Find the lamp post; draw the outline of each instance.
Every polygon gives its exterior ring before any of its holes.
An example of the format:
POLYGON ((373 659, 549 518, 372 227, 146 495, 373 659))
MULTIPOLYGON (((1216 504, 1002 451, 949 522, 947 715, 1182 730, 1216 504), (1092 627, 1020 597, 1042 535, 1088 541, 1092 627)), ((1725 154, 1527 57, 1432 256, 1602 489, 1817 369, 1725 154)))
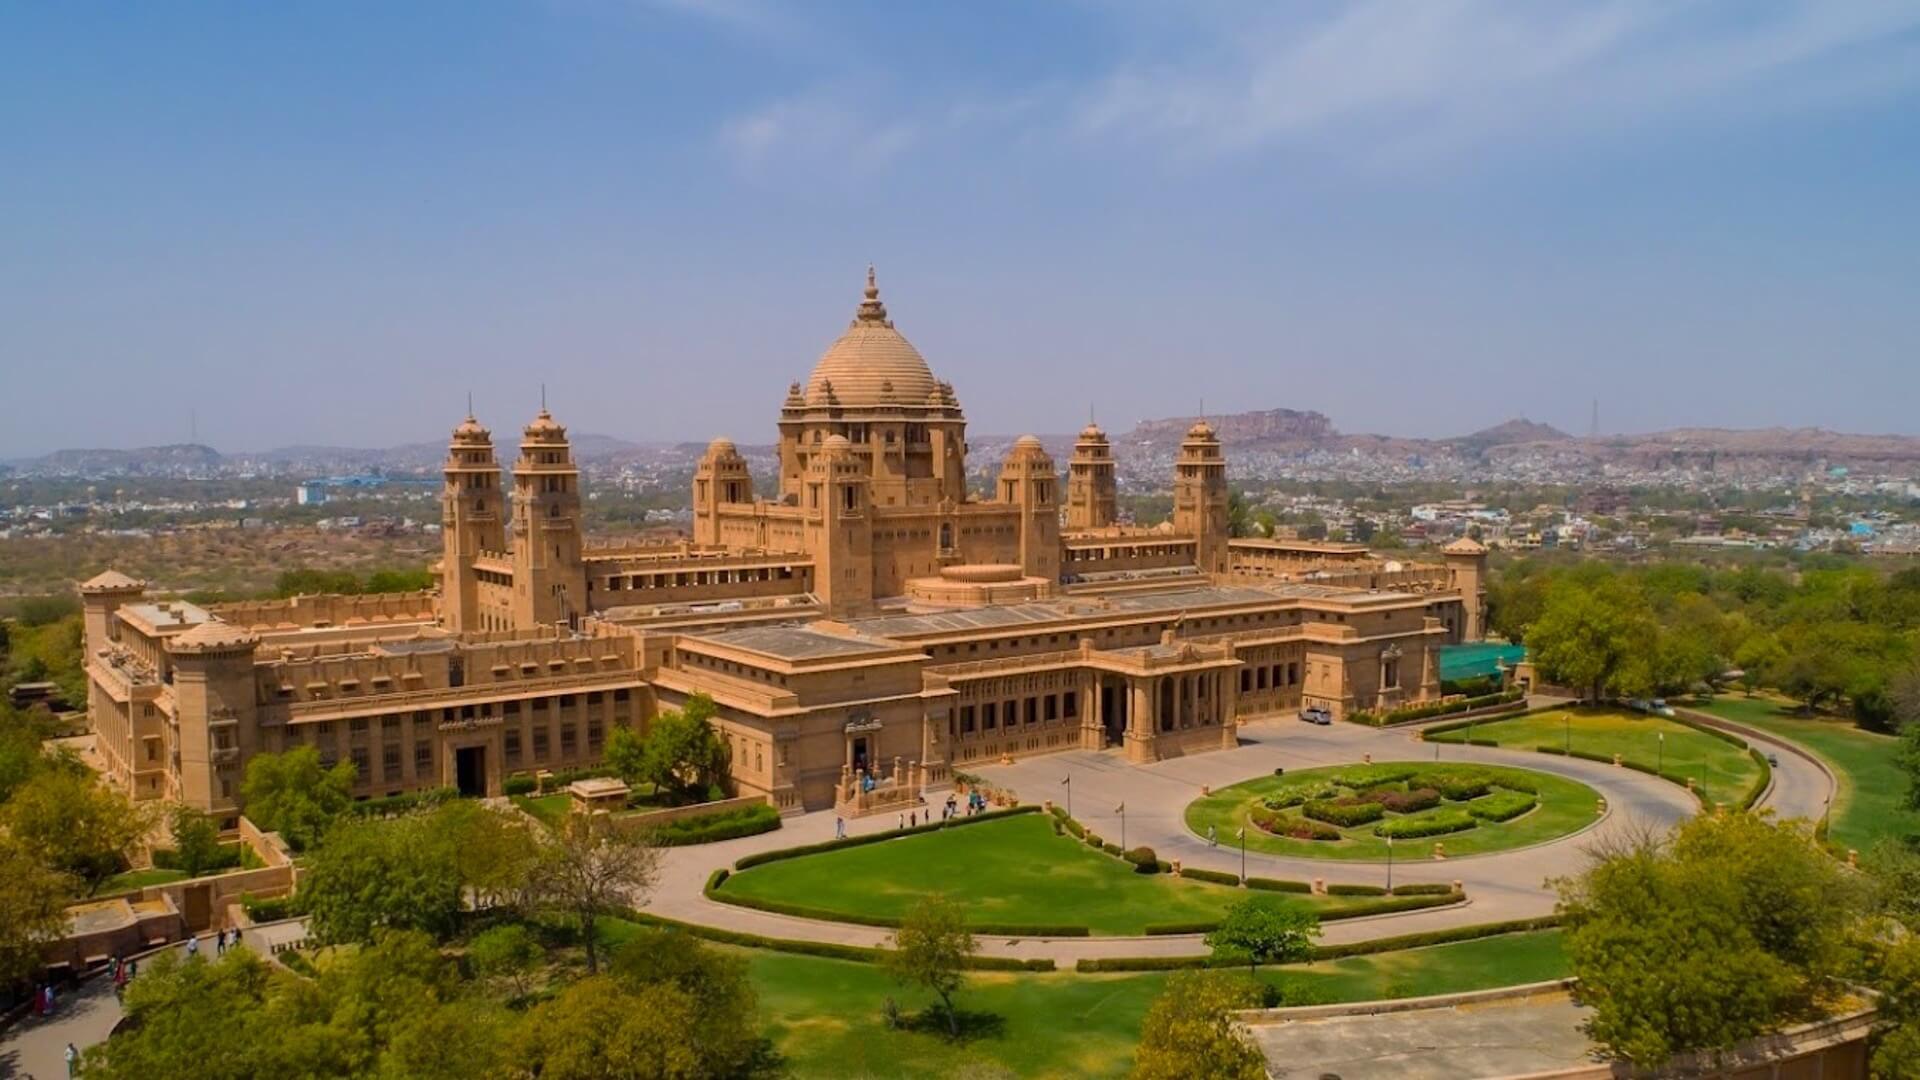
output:
POLYGON ((1387 861, 1387 868, 1386 889, 1390 894, 1393 887, 1392 883, 1393 863, 1393 837, 1390 835, 1386 837, 1388 858, 1387 861))
POLYGON ((1069 774, 1062 780, 1062 784, 1066 787, 1066 810, 1068 818, 1072 818, 1071 785, 1071 775, 1069 774))
POLYGON ((1563 717, 1564 744, 1563 748, 1567 756, 1570 756, 1570 726, 1571 714, 1569 710, 1563 717))
POLYGON ((1116 812, 1119 816, 1120 826, 1121 848, 1123 852, 1127 849, 1126 840, 1126 828, 1125 807, 1123 802, 1117 808, 1116 812))
POLYGON ((1658 751, 1656 772, 1656 776, 1663 774, 1664 768, 1664 731, 1657 732, 1658 740, 1658 751))
POLYGON ((1246 859, 1245 828, 1241 827, 1236 834, 1240 847, 1240 877, 1243 884, 1246 880, 1246 859))

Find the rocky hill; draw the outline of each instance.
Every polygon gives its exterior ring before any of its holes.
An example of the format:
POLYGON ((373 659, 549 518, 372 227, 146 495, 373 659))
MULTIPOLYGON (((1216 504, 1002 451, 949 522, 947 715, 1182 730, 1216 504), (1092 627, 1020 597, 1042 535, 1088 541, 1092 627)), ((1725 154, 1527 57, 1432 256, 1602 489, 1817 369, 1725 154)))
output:
MULTIPOLYGON (((1328 417, 1318 412, 1287 409, 1274 409, 1207 417, 1226 445, 1253 445, 1277 448, 1292 446, 1307 448, 1337 438, 1339 434, 1328 417)), ((1198 418, 1188 417, 1143 421, 1122 438, 1141 443, 1178 443, 1198 418)))

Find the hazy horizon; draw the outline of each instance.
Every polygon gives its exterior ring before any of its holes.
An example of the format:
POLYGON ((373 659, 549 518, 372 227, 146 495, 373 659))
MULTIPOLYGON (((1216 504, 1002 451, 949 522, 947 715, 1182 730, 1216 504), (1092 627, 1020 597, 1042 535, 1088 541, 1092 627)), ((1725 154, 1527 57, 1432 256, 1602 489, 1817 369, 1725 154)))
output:
POLYGON ((1282 408, 1324 412, 1342 432, 1449 438, 1522 416, 1582 436, 1597 397, 1603 434, 1687 427, 1817 427, 1856 433, 1920 434, 1911 402, 1920 387, 1920 8, 1900 3, 1315 3, 1287 5, 757 3, 753 0, 551 0, 517 5, 15 6, 0 12, 0 116, 10 153, 0 184, 0 362, 13 403, 0 457, 186 442, 193 412, 201 442, 234 454, 298 444, 377 448, 443 438, 469 393, 496 434, 525 423, 545 386, 553 412, 573 429, 636 441, 771 440, 780 398, 846 325, 870 261, 892 315, 985 434, 1074 431, 1092 406, 1110 432, 1153 417, 1282 408))

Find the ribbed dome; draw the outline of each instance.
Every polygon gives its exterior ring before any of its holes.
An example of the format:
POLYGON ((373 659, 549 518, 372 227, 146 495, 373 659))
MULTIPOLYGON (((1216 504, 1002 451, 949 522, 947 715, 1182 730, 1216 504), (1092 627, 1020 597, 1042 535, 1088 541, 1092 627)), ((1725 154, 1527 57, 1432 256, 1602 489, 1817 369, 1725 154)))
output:
POLYGON ((882 405, 924 406, 939 388, 929 367, 917 350, 893 327, 879 298, 873 271, 870 267, 864 298, 849 329, 823 354, 808 379, 805 396, 808 401, 823 400, 830 383, 833 400, 843 407, 859 409, 882 405))

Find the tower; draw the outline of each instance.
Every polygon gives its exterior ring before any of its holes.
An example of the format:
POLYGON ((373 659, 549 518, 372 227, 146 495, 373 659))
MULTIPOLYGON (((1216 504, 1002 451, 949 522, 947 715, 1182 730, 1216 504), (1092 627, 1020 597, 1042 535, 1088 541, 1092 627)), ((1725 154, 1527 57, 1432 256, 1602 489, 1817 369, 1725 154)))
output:
POLYGON ((443 553, 441 565, 441 613, 444 626, 457 632, 481 629, 475 560, 484 553, 504 554, 506 546, 501 475, 489 432, 470 413, 453 431, 447 459, 443 467, 443 553))
POLYGON ((695 544, 718 544, 723 542, 719 521, 719 508, 726 505, 747 504, 753 502, 753 486, 747 463, 730 439, 716 438, 696 466, 693 496, 693 530, 695 544))
POLYGON ((810 455, 801 498, 806 548, 814 560, 814 591, 829 618, 843 618, 870 606, 873 596, 873 566, 870 480, 861 460, 846 437, 832 434, 824 439, 818 452, 810 455))
POLYGON ((244 759, 258 748, 254 659, 258 638, 243 628, 208 620, 169 640, 166 646, 172 662, 176 723, 170 725, 171 757, 169 772, 176 787, 172 798, 224 818, 237 808, 244 759))
POLYGON ((1066 523, 1069 530, 1091 530, 1111 526, 1117 518, 1117 489, 1114 463, 1109 442, 1103 430, 1091 421, 1080 433, 1069 463, 1068 497, 1066 523))
POLYGON ((121 605, 136 602, 144 597, 146 583, 112 570, 108 570, 79 585, 83 608, 84 658, 90 660, 108 647, 113 636, 113 614, 121 605))
POLYGON ((1226 477, 1226 464, 1218 437, 1210 424, 1202 418, 1189 429, 1176 457, 1172 522, 1176 532, 1196 539, 1196 564, 1203 574, 1224 575, 1229 568, 1229 494, 1226 477))
POLYGON ((1023 575, 1055 582, 1059 580, 1060 539, 1059 514, 1056 492, 1058 477, 1053 461, 1036 437, 1024 434, 1013 445, 1003 462, 999 482, 1000 500, 1019 507, 1019 560, 1023 575))
POLYGON ((571 458, 566 432, 544 408, 524 430, 519 457, 513 465, 513 607, 515 628, 563 624, 588 612, 580 519, 579 473, 571 458))
POLYGON ((1481 641, 1485 636, 1487 548, 1470 537, 1462 536, 1441 548, 1448 572, 1450 588, 1458 592, 1462 599, 1465 623, 1462 629, 1462 640, 1468 642, 1481 641))

